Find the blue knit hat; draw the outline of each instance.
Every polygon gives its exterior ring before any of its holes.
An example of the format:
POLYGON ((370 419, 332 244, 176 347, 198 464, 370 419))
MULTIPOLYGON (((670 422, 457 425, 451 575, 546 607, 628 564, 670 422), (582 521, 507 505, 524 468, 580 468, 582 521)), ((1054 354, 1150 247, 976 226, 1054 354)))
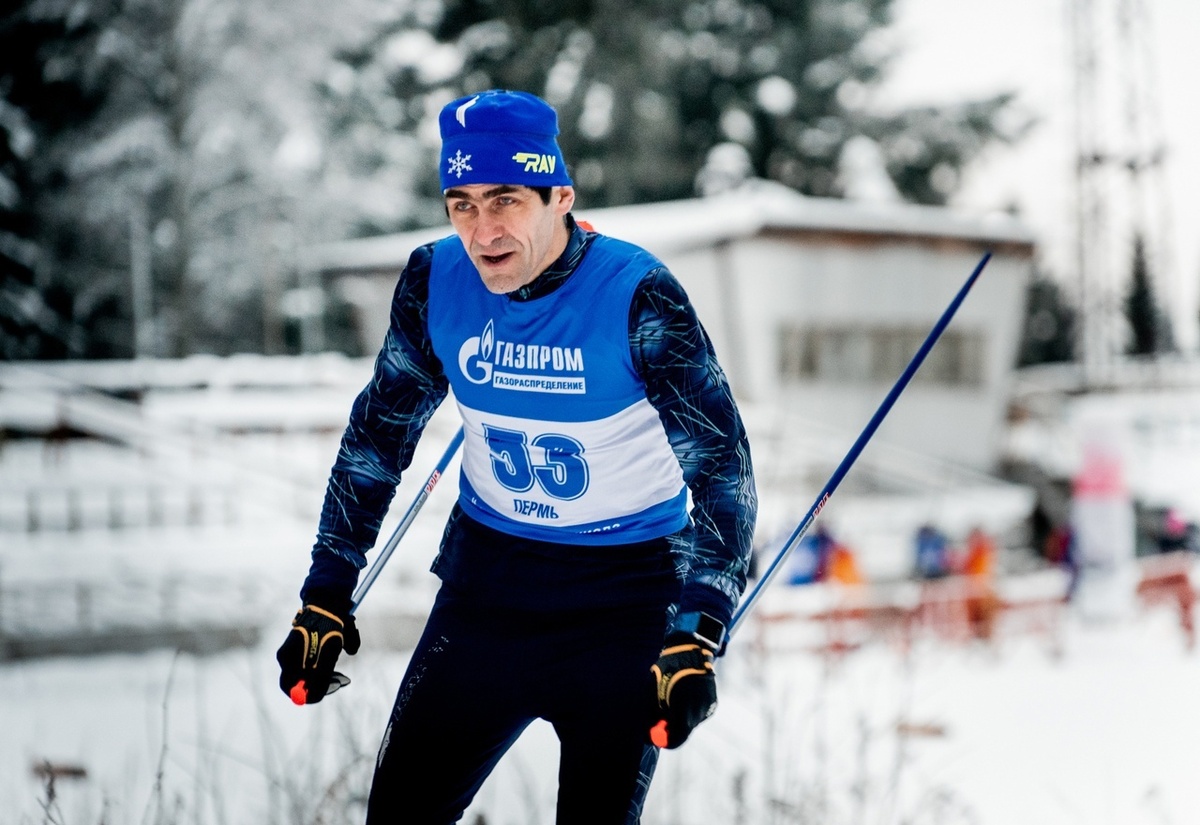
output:
POLYGON ((443 191, 454 186, 483 183, 537 186, 572 186, 556 137, 558 133, 557 116, 553 108, 536 96, 520 91, 490 90, 453 100, 442 109, 439 120, 442 143, 439 168, 443 191))

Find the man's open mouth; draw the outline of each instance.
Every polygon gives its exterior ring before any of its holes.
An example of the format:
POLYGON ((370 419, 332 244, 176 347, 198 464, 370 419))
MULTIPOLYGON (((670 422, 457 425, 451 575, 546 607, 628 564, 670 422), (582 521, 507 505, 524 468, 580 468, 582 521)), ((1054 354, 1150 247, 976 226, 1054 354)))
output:
POLYGON ((515 253, 509 252, 505 252, 494 255, 482 255, 483 260, 489 264, 494 265, 501 263, 510 257, 515 253))

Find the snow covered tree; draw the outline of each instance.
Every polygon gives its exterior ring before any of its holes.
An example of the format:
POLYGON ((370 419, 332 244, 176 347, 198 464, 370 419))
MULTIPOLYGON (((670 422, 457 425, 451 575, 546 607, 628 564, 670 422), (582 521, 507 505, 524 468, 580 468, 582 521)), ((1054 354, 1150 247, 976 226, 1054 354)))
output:
POLYGON ((437 112, 452 96, 492 86, 526 89, 547 97, 561 112, 562 142, 584 204, 595 206, 683 197, 756 174, 816 195, 844 194, 838 164, 851 141, 871 141, 903 195, 913 200, 938 203, 954 189, 959 171, 986 142, 1016 134, 1000 127, 1011 106, 1007 98, 885 114, 866 110, 864 94, 887 67, 880 36, 893 0, 802 0, 798 2, 575 0, 549 6, 501 0, 345 0, 334 13, 314 0, 20 0, 0 16, 0 260, 7 276, 0 297, 6 357, 169 355, 287 348, 284 309, 295 309, 293 320, 320 308, 319 292, 298 281, 304 244, 444 221, 436 180, 437 112))
POLYGON ((329 60, 330 43, 349 32, 374 0, 348 0, 335 15, 311 0, 261 0, 247 5, 230 0, 24 0, 0 17, 1 129, 9 152, 0 156, 2 227, 20 241, 4 266, 26 272, 2 293, 12 329, 37 327, 46 346, 13 345, 13 357, 128 356, 135 351, 134 319, 141 353, 155 355, 282 348, 278 306, 293 277, 295 247, 302 241, 345 236, 342 225, 328 219, 318 180, 323 142, 312 117, 313 86, 329 60))
POLYGON ((62 358, 122 346, 121 340, 92 342, 86 330, 113 326, 114 305, 104 299, 105 255, 100 246, 87 243, 80 219, 69 206, 73 182, 69 147, 76 138, 77 123, 94 115, 105 97, 91 65, 83 57, 97 32, 83 7, 72 10, 67 3, 26 1, 0 13, 0 342, 0 358, 62 358))
POLYGON ((186 171, 182 132, 188 100, 181 55, 173 34, 183 0, 76 3, 69 0, 31 0, 20 4, 6 19, 5 35, 19 48, 2 50, 11 81, 6 100, 29 126, 29 141, 35 145, 20 168, 29 185, 22 195, 21 210, 32 217, 35 229, 30 240, 37 253, 30 267, 38 294, 64 297, 45 307, 60 323, 64 348, 43 350, 42 355, 130 355, 133 347, 130 324, 130 258, 142 251, 153 258, 147 270, 157 276, 155 294, 171 295, 182 281, 189 254, 178 217, 186 171), (138 238, 157 238, 157 247, 138 251, 138 238))
POLYGON ((92 6, 100 33, 93 52, 107 74, 107 103, 86 125, 87 146, 72 156, 79 196, 86 205, 94 236, 108 235, 111 248, 123 250, 122 286, 130 292, 139 276, 148 295, 148 316, 137 319, 152 326, 143 341, 149 354, 176 355, 197 351, 226 352, 261 348, 260 278, 282 195, 265 175, 281 131, 274 108, 261 104, 274 78, 263 70, 258 50, 270 48, 251 23, 279 5, 267 2, 245 5, 225 0, 114 0, 92 6))
MULTIPOLYGON (((691 196, 712 152, 740 146, 748 173, 782 182, 810 195, 842 195, 838 169, 842 150, 853 137, 868 137, 880 147, 886 168, 905 198, 924 203, 943 203, 956 186, 961 169, 990 141, 1015 138, 1022 129, 1003 125, 1013 108, 1009 95, 947 107, 876 113, 865 109, 866 91, 882 77, 889 57, 879 33, 889 22, 892 0, 799 0, 787 3, 710 0, 677 3, 664 0, 577 0, 548 6, 502 0, 450 0, 446 3, 418 2, 344 59, 348 72, 364 79, 354 85, 371 99, 370 111, 390 113, 392 128, 412 131, 431 147, 437 105, 460 94, 489 87, 522 89, 541 94, 559 109, 563 148, 585 203, 603 205, 691 196)), ((426 171, 423 193, 436 195, 433 173, 426 171)))
POLYGON ((453 82, 461 73, 462 57, 456 45, 437 42, 431 32, 442 12, 439 3, 419 2, 407 6, 399 15, 387 15, 355 43, 344 43, 317 83, 318 106, 325 119, 323 133, 327 142, 321 169, 321 190, 345 221, 349 236, 363 236, 444 222, 444 206, 436 185, 435 158, 439 142, 436 119, 440 107, 457 93, 453 82))

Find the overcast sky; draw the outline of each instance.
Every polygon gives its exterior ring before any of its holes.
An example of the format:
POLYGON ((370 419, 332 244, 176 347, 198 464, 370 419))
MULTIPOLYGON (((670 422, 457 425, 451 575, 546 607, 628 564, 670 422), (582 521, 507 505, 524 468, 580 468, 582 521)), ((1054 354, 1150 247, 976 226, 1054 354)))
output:
MULTIPOLYGON (((1073 0, 897 0, 894 35, 903 52, 882 92, 881 103, 946 102, 1015 88, 1041 123, 1018 147, 993 149, 969 172, 957 205, 987 210, 1016 203, 1040 239, 1045 267, 1067 284, 1076 284, 1073 171, 1075 118, 1069 13, 1073 0)), ((1142 74, 1153 81, 1141 84, 1144 122, 1159 116, 1167 150, 1164 183, 1147 191, 1156 203, 1165 203, 1166 226, 1172 239, 1155 267, 1167 303, 1172 306, 1176 337, 1182 345, 1194 349, 1197 339, 1197 301, 1200 261, 1200 96, 1195 87, 1200 74, 1200 3, 1195 0, 1091 0, 1102 36, 1098 56, 1098 100, 1112 126, 1107 141, 1114 149, 1125 138, 1122 129, 1129 49, 1118 49, 1118 14, 1120 5, 1142 12, 1151 70, 1142 74)), ((1128 217, 1123 214, 1129 189, 1114 184, 1109 224, 1114 242, 1123 241, 1113 264, 1119 284, 1128 277, 1128 217)))

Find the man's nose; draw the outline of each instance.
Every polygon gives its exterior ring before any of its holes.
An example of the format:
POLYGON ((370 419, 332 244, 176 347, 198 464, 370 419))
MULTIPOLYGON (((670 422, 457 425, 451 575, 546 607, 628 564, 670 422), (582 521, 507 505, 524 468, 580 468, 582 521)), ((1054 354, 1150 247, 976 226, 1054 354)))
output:
POLYGON ((506 234, 503 222, 496 217, 491 215, 484 211, 480 216, 476 229, 475 238, 477 243, 483 246, 490 246, 506 234))

